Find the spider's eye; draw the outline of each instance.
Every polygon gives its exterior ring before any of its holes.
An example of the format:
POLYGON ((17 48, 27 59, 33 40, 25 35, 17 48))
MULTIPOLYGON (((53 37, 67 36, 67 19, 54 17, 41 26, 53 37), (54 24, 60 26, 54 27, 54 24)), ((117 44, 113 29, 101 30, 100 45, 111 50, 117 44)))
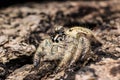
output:
POLYGON ((57 44, 59 42, 57 38, 55 41, 57 44))
POLYGON ((51 37, 51 38, 54 43, 54 37, 51 37))
POLYGON ((64 39, 62 38, 58 39, 61 41, 64 39))

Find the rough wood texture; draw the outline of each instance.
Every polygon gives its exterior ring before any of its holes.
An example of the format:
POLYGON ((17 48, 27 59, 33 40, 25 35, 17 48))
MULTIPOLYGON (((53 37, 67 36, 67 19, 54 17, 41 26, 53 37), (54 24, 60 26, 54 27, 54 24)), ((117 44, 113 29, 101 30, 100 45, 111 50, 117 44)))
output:
MULTIPOLYGON (((89 2, 81 1, 73 1, 57 2, 57 1, 37 3, 28 3, 17 5, 10 6, 6 8, 1 9, 0 12, 0 66, 5 68, 7 72, 6 72, 4 76, 0 76, 0 80, 15 80, 18 75, 21 77, 16 80, 22 80, 24 77, 24 80, 33 80, 46 79, 45 69, 42 76, 41 72, 40 70, 38 74, 35 72, 31 72, 28 74, 29 70, 31 70, 32 61, 33 59, 33 55, 40 42, 53 32, 55 27, 60 25, 65 27, 80 26, 86 27, 92 30, 99 39, 105 45, 102 45, 99 49, 95 49, 96 46, 93 46, 93 51, 99 56, 97 60, 95 62, 91 61, 89 63, 87 66, 80 69, 78 64, 73 72, 66 72, 66 75, 61 78, 73 79, 71 80, 77 80, 81 77, 81 80, 87 80, 85 76, 88 72, 89 74, 87 75, 91 78, 89 79, 98 80, 104 80, 108 79, 115 80, 119 80, 120 78, 120 68, 119 70, 120 64, 120 59, 119 61, 120 55, 120 1, 115 0, 117 1, 99 1, 101 2, 93 1, 89 2), (103 61, 105 61, 105 63, 101 64, 99 63, 103 61), (101 74, 104 73, 108 74, 108 76, 104 75, 101 74), (106 70, 103 69, 105 68, 106 70)), ((56 75, 62 74, 62 72, 57 74, 56 75)), ((50 66, 52 71, 53 67, 50 66)), ((52 77, 48 77, 49 80, 52 77)), ((0 71, 2 71, 1 67, 0 71)))

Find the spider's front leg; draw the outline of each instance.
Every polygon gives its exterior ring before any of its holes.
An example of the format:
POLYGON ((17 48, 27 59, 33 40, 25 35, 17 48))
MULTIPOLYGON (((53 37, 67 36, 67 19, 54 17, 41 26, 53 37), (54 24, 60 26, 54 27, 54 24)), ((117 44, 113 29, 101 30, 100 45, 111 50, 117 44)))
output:
POLYGON ((88 37, 87 39, 85 35, 80 33, 80 35, 78 32, 77 37, 78 43, 77 47, 76 52, 75 52, 70 64, 71 65, 72 65, 79 60, 82 61, 87 60, 87 58, 89 58, 92 52, 91 49, 91 45, 89 40, 88 37))
POLYGON ((56 69, 56 71, 58 71, 68 66, 74 53, 76 49, 76 45, 71 45, 67 46, 67 49, 65 49, 64 55, 56 69))
POLYGON ((42 56, 43 55, 42 51, 43 51, 40 45, 39 46, 36 51, 34 55, 33 62, 34 68, 39 67, 40 63, 40 59, 42 56))
POLYGON ((61 44, 56 43, 52 43, 51 49, 49 50, 51 50, 49 54, 44 56, 43 62, 44 61, 54 61, 61 60, 63 56, 63 52, 64 46, 61 44))

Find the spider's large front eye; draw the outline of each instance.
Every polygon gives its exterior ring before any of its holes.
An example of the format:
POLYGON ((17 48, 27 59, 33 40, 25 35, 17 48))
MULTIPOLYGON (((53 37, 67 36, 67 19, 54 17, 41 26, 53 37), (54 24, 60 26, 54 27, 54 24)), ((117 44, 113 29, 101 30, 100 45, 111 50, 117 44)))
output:
POLYGON ((55 35, 51 35, 51 39, 54 43, 55 41, 55 35))
POLYGON ((55 40, 53 41, 57 43, 60 41, 57 39, 55 40))
POLYGON ((63 40, 63 37, 61 36, 57 38, 58 42, 63 40))
POLYGON ((55 37, 51 36, 52 41, 54 42, 54 38, 55 37))

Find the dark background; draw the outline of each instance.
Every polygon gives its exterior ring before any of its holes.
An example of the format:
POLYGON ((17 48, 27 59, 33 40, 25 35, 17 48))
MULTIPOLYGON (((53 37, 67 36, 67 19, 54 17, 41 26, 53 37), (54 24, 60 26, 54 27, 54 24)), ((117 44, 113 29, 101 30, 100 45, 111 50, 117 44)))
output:
POLYGON ((29 2, 39 2, 37 3, 41 2, 46 1, 46 2, 53 1, 66 1, 64 0, 0 0, 0 8, 7 7, 14 4, 17 4, 29 2))

